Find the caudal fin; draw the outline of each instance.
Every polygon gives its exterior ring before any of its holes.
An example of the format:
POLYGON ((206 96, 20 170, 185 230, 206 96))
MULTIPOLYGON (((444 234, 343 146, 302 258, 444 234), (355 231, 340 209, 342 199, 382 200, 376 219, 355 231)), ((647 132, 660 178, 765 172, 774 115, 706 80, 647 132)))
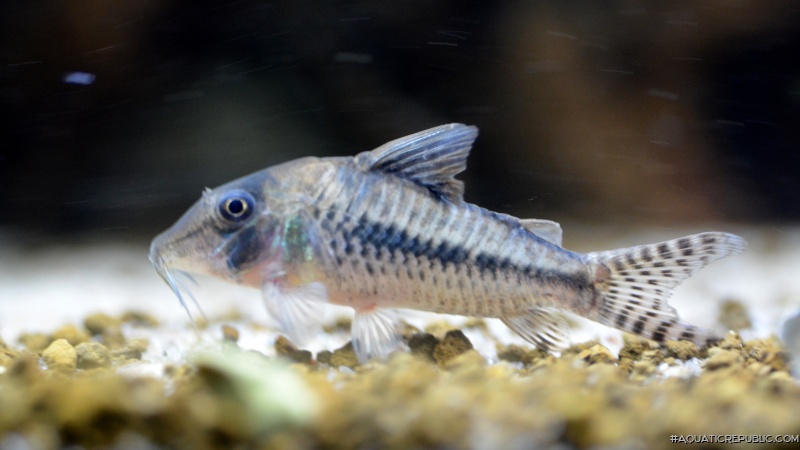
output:
POLYGON ((650 339, 661 342, 668 340, 690 340, 703 347, 721 338, 715 332, 680 322, 675 309, 668 305, 667 301, 675 287, 708 264, 724 257, 740 253, 746 248, 746 241, 738 236, 725 233, 707 232, 655 244, 638 246, 629 248, 588 254, 587 259, 594 267, 596 278, 596 287, 602 294, 603 300, 593 319, 603 324, 650 339))

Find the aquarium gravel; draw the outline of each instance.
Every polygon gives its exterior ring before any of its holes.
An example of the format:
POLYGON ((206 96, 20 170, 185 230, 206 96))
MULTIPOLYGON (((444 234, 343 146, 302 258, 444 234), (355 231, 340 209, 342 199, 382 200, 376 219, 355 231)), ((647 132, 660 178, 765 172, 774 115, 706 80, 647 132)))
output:
POLYGON ((678 290, 673 302, 683 315, 705 326, 736 328, 722 341, 704 350, 685 340, 660 344, 574 321, 572 346, 557 355, 537 350, 491 320, 408 314, 403 336, 407 347, 384 361, 359 364, 349 342, 349 317, 340 309, 331 310, 322 333, 308 343, 296 344, 280 335, 252 295, 203 281, 197 293, 204 311, 193 326, 135 247, 84 245, 31 255, 6 245, 19 258, 3 267, 0 339, 0 448, 353 448, 665 448, 694 439, 710 447, 726 442, 772 442, 795 439, 800 432, 800 386, 790 373, 790 354, 776 337, 783 316, 796 311, 800 292, 789 255, 800 250, 800 233, 760 234, 743 230, 752 246, 739 262, 725 262, 678 290))
MULTIPOLYGON (((489 360, 473 349, 470 341, 460 329, 433 334, 417 331, 407 337, 412 351, 395 353, 386 361, 359 365, 350 345, 312 355, 296 348, 282 336, 273 343, 277 358, 241 348, 231 339, 193 347, 184 363, 170 363, 148 372, 148 341, 120 339, 122 318, 112 318, 103 328, 67 327, 39 337, 22 336, 23 348, 0 342, 0 448, 13 448, 14 442, 24 442, 32 448, 58 448, 63 446, 141 448, 229 448, 239 446, 266 448, 407 448, 411 447, 508 448, 594 447, 659 448, 670 446, 670 435, 795 435, 800 429, 800 387, 788 372, 787 355, 775 338, 744 341, 734 332, 706 351, 686 342, 663 345, 627 337, 618 357, 595 341, 580 343, 555 356, 525 346, 497 344, 497 360, 489 360)), ((205 330, 237 329, 230 324, 208 323, 205 330)), ((88 316, 85 323, 92 324, 96 316, 88 316)))

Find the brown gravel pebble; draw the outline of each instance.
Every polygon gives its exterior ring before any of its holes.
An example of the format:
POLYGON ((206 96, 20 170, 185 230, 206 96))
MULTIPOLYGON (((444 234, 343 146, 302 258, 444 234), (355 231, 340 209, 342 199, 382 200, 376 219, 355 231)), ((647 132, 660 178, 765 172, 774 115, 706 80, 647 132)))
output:
POLYGON ((125 345, 112 351, 112 356, 115 361, 122 362, 129 360, 141 360, 143 352, 147 349, 149 343, 145 340, 139 339, 137 340, 133 340, 125 345))
POLYGON ((91 337, 88 331, 73 325, 66 325, 53 332, 53 340, 64 339, 68 341, 70 345, 75 346, 81 343, 89 341, 91 337))
POLYGON ((529 366, 538 361, 548 357, 549 353, 543 351, 532 347, 526 347, 513 344, 509 345, 497 344, 497 354, 499 359, 502 360, 515 363, 519 362, 525 366, 529 366))
POLYGON ((301 363, 310 364, 312 360, 312 354, 310 351, 298 349, 293 343, 283 336, 279 336, 274 344, 277 354, 285 357, 292 361, 301 363))
POLYGON ((333 367, 338 367, 343 366, 351 368, 356 368, 359 364, 352 348, 352 342, 348 342, 346 345, 338 349, 334 350, 329 360, 329 364, 333 367))
POLYGON ((578 358, 579 358, 591 364, 603 363, 606 364, 614 364, 617 360, 605 346, 597 344, 589 348, 582 351, 578 354, 578 358))
POLYGON ((323 331, 327 333, 342 332, 349 333, 351 328, 352 322, 352 318, 345 316, 338 316, 333 323, 328 323, 323 326, 323 331))
POLYGON ((104 346, 95 342, 86 342, 74 347, 77 354, 77 369, 107 368, 111 366, 112 358, 110 351, 104 346))
POLYGON ((666 355, 677 359, 686 361, 692 358, 696 358, 700 356, 700 352, 697 346, 693 342, 687 341, 668 341, 664 344, 666 348, 666 355))
POLYGON ((76 351, 68 341, 64 339, 59 339, 52 342, 42 353, 42 359, 50 370, 67 372, 71 372, 75 370, 77 365, 77 355, 76 351))
POLYGON ((110 327, 105 329, 99 337, 101 342, 110 350, 118 350, 127 347, 128 345, 127 341, 120 328, 118 327, 110 327))
POLYGON ((745 330, 752 327, 752 323, 746 308, 740 301, 729 299, 721 303, 718 322, 728 329, 733 330, 745 330))
POLYGON ((408 341, 408 345, 411 353, 417 355, 424 357, 431 361, 434 361, 434 351, 436 347, 441 341, 431 334, 427 333, 417 333, 412 335, 408 341))
POLYGON ((140 326, 153 328, 159 326, 159 321, 153 316, 145 312, 139 311, 129 311, 120 316, 120 321, 124 323, 132 323, 140 326))
POLYGON ((98 313, 94 313, 86 317, 83 322, 84 327, 94 336, 100 335, 111 329, 118 329, 121 323, 120 319, 112 317, 104 313, 98 313))
POLYGON ((5 367, 9 366, 12 362, 19 354, 15 349, 9 346, 0 337, 0 367, 5 367))
POLYGON ((750 341, 744 344, 742 348, 747 357, 748 363, 760 362, 769 367, 774 371, 779 371, 790 372, 790 367, 789 363, 790 357, 783 344, 771 338, 769 339, 762 339, 750 341))
POLYGON ((487 363, 486 359, 475 350, 473 349, 469 349, 444 361, 443 368, 447 370, 463 373, 475 373, 480 374, 487 363))
POLYGON ((240 336, 238 331, 235 327, 226 324, 221 326, 222 336, 225 341, 234 343, 238 342, 240 336))
POLYGON ((709 352, 709 358, 705 361, 704 366, 707 370, 717 370, 721 368, 725 368, 730 367, 737 363, 741 363, 743 359, 739 353, 729 350, 717 348, 712 348, 709 352))
POLYGON ((330 361, 332 356, 332 352, 328 350, 325 350, 318 352, 316 358, 317 362, 323 364, 330 365, 330 361))
POLYGON ((461 330, 451 330, 446 333, 445 338, 435 346, 433 353, 433 358, 440 366, 444 366, 447 361, 469 350, 473 350, 473 345, 461 330))
POLYGON ((471 317, 464 322, 463 328, 468 329, 477 329, 485 332, 489 331, 485 320, 481 318, 471 317))
POLYGON ((29 351, 37 353, 43 351, 53 341, 52 337, 42 333, 24 333, 19 336, 18 341, 21 344, 29 351))

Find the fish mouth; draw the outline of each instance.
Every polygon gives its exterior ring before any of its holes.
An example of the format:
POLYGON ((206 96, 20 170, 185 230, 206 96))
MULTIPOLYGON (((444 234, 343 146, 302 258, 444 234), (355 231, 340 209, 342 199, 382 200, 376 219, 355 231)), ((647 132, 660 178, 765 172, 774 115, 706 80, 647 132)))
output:
POLYGON ((186 301, 187 296, 201 315, 207 322, 208 320, 203 310, 191 291, 187 286, 185 282, 190 282, 196 286, 197 282, 188 272, 171 268, 167 264, 166 260, 162 257, 154 242, 150 249, 149 259, 158 275, 165 281, 178 299, 182 307, 186 312, 193 325, 197 327, 194 317, 186 301))

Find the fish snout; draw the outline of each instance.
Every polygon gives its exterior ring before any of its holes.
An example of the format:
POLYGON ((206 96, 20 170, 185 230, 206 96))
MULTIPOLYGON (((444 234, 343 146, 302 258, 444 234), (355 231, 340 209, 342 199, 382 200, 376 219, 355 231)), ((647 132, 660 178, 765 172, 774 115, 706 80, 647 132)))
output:
POLYGON ((215 239, 215 235, 201 226, 186 226, 191 224, 182 219, 170 228, 155 237, 150 244, 149 258, 155 269, 163 279, 171 272, 178 271, 206 275, 215 275, 219 270, 218 258, 214 251, 219 244, 219 239, 215 239))

